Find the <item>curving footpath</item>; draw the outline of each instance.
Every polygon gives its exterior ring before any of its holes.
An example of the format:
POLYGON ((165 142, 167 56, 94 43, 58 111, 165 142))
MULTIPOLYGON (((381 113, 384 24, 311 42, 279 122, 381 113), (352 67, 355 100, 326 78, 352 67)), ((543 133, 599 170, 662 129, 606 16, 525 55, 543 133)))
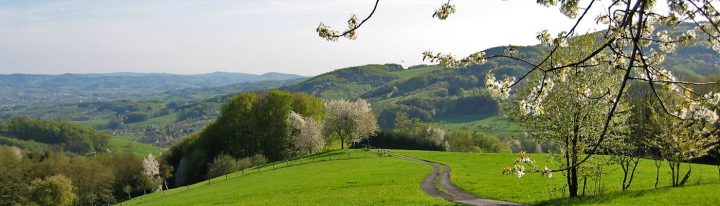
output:
POLYGON ((432 173, 426 176, 420 185, 424 192, 432 196, 440 197, 452 202, 468 205, 500 205, 517 206, 523 204, 487 199, 470 194, 455 186, 450 180, 450 169, 448 166, 438 163, 413 157, 390 152, 388 153, 394 156, 424 163, 432 167, 433 169, 432 173), (436 185, 436 180, 438 185, 443 188, 440 190, 436 185))

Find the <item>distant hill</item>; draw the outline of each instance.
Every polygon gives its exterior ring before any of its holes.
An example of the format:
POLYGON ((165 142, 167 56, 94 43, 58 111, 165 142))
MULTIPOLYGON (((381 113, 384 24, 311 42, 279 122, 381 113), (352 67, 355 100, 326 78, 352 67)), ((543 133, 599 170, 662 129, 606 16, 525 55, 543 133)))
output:
POLYGON ((340 69, 313 77, 294 85, 282 88, 294 92, 304 92, 308 94, 318 96, 327 99, 351 99, 359 97, 365 93, 379 87, 381 87, 395 80, 407 79, 433 71, 441 68, 437 66, 425 66, 421 68, 404 69, 401 65, 395 64, 371 64, 369 65, 359 66, 340 69))
MULTIPOLYGON (((407 69, 392 64, 360 66, 340 69, 317 76, 295 85, 286 88, 293 91, 299 91, 329 99, 346 98, 346 99, 363 98, 371 101, 379 122, 382 127, 392 127, 396 112, 402 112, 426 122, 435 122, 443 125, 454 124, 450 127, 470 129, 470 125, 482 125, 481 130, 512 130, 517 128, 510 125, 489 125, 479 121, 499 115, 499 110, 496 101, 492 100, 484 91, 484 78, 486 73, 492 69, 499 79, 508 76, 518 76, 530 70, 528 65, 514 60, 500 58, 488 60, 486 64, 454 69, 447 69, 436 65, 432 66, 423 65, 407 69), (413 71, 423 71, 403 76, 402 73, 409 73, 413 71)), ((691 45, 666 56, 663 66, 671 71, 681 79, 698 81, 711 76, 720 77, 720 53, 701 45, 691 45)), ((544 56, 546 50, 535 44, 534 46, 522 46, 518 48, 520 58, 535 62, 544 56)), ((502 54, 507 47, 503 46, 485 50, 486 55, 502 54)), ((688 28, 681 26, 677 31, 682 32, 688 28)), ((495 133, 504 131, 492 131, 495 133)))
POLYGON ((266 81, 282 81, 303 78, 302 76, 292 74, 268 73, 260 75, 241 73, 216 72, 207 74, 185 75, 154 73, 117 73, 95 74, 73 74, 51 75, 25 74, 14 74, 0 75, 0 107, 6 107, 19 104, 26 105, 50 105, 105 100, 132 99, 140 99, 149 95, 175 91, 191 88, 212 87, 219 87, 233 84, 266 81))

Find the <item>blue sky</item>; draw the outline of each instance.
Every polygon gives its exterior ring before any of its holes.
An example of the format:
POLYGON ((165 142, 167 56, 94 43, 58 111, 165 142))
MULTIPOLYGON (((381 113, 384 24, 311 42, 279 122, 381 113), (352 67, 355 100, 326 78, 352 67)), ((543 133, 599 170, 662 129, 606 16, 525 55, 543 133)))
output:
MULTIPOLYGON (((176 73, 205 73, 219 71, 254 73, 279 72, 314 75, 349 66, 377 63, 400 63, 407 66, 423 63, 420 53, 427 50, 463 55, 490 47, 511 44, 525 45, 537 43, 534 37, 543 27, 555 32, 568 29, 573 21, 561 15, 556 8, 545 8, 526 0, 455 0, 459 12, 444 22, 431 18, 433 11, 445 1, 437 0, 383 0, 375 16, 359 32, 359 39, 352 41, 326 42, 318 37, 314 30, 320 21, 337 28, 346 28, 345 20, 353 13, 363 16, 370 10, 374 0, 209 0, 197 1, 175 0, 118 0, 16 1, 0 0, 0 73, 51 73, 159 72, 176 73)), ((581 28, 588 32, 593 28, 581 28)))

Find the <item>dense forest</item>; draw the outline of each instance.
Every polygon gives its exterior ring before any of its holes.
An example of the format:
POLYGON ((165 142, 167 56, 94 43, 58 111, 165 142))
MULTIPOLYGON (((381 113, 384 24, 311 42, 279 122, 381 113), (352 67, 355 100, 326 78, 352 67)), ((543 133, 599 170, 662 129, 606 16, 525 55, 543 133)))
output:
POLYGON ((22 140, 30 140, 55 146, 62 150, 82 154, 93 152, 107 152, 111 149, 110 144, 110 135, 72 123, 48 120, 39 120, 27 118, 14 118, 7 121, 0 121, 0 135, 14 138, 22 140))

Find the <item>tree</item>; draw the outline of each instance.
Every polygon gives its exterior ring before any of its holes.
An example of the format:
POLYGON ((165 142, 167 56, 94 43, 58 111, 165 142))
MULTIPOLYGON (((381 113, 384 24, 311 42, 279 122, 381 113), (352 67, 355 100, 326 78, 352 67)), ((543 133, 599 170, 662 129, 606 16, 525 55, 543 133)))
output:
MULTIPOLYGON (((518 97, 526 98, 516 99, 514 104, 508 104, 504 106, 511 118, 533 133, 535 138, 557 144, 561 147, 560 151, 550 151, 563 157, 558 166, 569 168, 565 173, 570 197, 578 197, 579 180, 582 157, 590 152, 599 135, 608 112, 614 104, 611 94, 617 91, 618 87, 613 82, 621 80, 622 74, 599 66, 590 68, 580 67, 571 67, 540 75, 533 76, 527 87, 518 97)), ((551 63, 571 62, 591 51, 595 36, 585 36, 572 39, 573 45, 586 45, 563 48, 554 55, 551 63)), ((617 115, 610 124, 610 142, 617 141, 627 134, 627 114, 617 115)), ((513 171, 519 176, 526 171, 521 167, 513 167, 518 169, 513 171)))
POLYGON ((62 175, 56 175, 41 179, 36 179, 32 181, 30 191, 31 200, 35 203, 42 206, 49 206, 53 205, 62 206, 66 206, 73 205, 77 199, 77 195, 74 193, 75 189, 72 184, 70 180, 66 177, 62 175))
POLYGON ((660 130, 660 134, 655 138, 646 143, 658 150, 663 158, 668 161, 672 176, 671 181, 674 187, 684 185, 693 170, 688 162, 689 169, 682 179, 680 179, 681 172, 680 167, 682 162, 703 156, 708 154, 708 152, 714 148, 713 145, 720 141, 712 125, 704 121, 700 121, 682 120, 665 115, 661 113, 656 113, 651 120, 655 123, 661 125, 660 130))
POLYGON ((292 131, 290 132, 293 144, 300 154, 312 154, 322 149, 325 145, 325 141, 322 135, 322 127, 312 118, 304 117, 297 113, 293 111, 288 118, 288 123, 292 131))
MULTIPOLYGON (((717 84, 717 82, 695 82, 679 79, 661 65, 666 55, 682 47, 695 44, 704 44, 716 51, 720 51, 720 15, 715 6, 717 1, 667 0, 663 6, 670 12, 660 12, 657 1, 642 0, 612 1, 595 20, 587 18, 589 10, 599 6, 596 0, 587 0, 587 5, 583 7, 578 0, 537 0, 538 4, 547 7, 558 6, 561 13, 577 21, 565 31, 559 32, 555 38, 546 30, 540 31, 536 37, 548 49, 544 57, 536 60, 519 58, 515 47, 509 46, 504 54, 495 54, 488 56, 482 51, 474 53, 463 58, 458 58, 453 55, 428 51, 423 53, 423 58, 453 68, 485 63, 487 59, 504 58, 516 60, 530 66, 529 70, 516 78, 509 77, 497 82, 492 72, 488 74, 486 85, 498 99, 508 99, 512 88, 530 77, 539 75, 546 76, 568 68, 581 67, 588 68, 605 67, 594 71, 599 73, 620 72, 622 76, 619 80, 608 80, 607 84, 612 84, 617 88, 607 95, 612 102, 601 125, 600 132, 596 133, 595 141, 585 157, 577 161, 572 165, 552 170, 556 172, 570 170, 587 161, 599 151, 605 140, 610 139, 614 119, 630 82, 646 83, 652 90, 655 98, 665 113, 679 119, 705 121, 713 124, 718 121, 717 106, 720 101, 720 93, 699 93, 694 91, 695 86, 717 84), (606 30, 602 31, 591 51, 583 54, 571 61, 552 63, 553 58, 561 49, 575 45, 568 40, 577 36, 576 28, 588 24, 606 26, 606 30), (672 30, 685 24, 690 21, 694 28, 684 32, 673 32, 672 30), (672 105, 664 100, 675 97, 684 99, 672 105), (667 29, 656 29, 664 25, 667 29)), ((377 9, 380 0, 376 0, 374 7, 367 17, 359 21, 355 14, 348 21, 348 28, 343 31, 337 31, 322 23, 316 29, 320 37, 330 41, 336 41, 341 37, 352 39, 357 38, 357 30, 371 18, 377 9)), ((433 13, 433 17, 444 20, 457 11, 449 0, 433 13)), ((552 87, 541 87, 538 93, 556 93, 552 87)))
POLYGON ((210 165, 208 171, 208 178, 212 178, 217 177, 222 175, 226 175, 233 172, 237 171, 239 169, 238 162, 236 159, 229 155, 224 154, 220 154, 222 155, 217 156, 210 165))
POLYGON ((292 97, 288 92, 277 90, 272 90, 264 97, 262 106, 259 108, 260 114, 260 119, 264 120, 264 124, 257 126, 262 133, 263 137, 261 140, 260 144, 265 156, 272 161, 284 160, 290 156, 291 144, 288 131, 289 131, 287 121, 289 115, 292 110, 292 97))
POLYGON ((131 194, 133 190, 132 186, 130 185, 124 185, 123 188, 123 192, 124 192, 128 195, 128 199, 131 199, 132 198, 131 194))
POLYGON ((155 156, 150 153, 146 157, 143 161, 143 175, 145 175, 148 179, 149 180, 148 184, 152 189, 157 190, 161 190, 162 188, 159 181, 158 177, 160 173, 160 165, 155 156))
POLYGON ((15 147, 11 147, 0 145, 0 171, 0 205, 25 205, 29 204, 26 195, 29 182, 32 179, 28 173, 32 171, 29 166, 31 162, 21 155, 19 157, 17 151, 19 150, 15 147))
MULTIPOLYGON (((149 182, 149 177, 143 174, 143 159, 136 156, 127 151, 122 153, 115 153, 101 154, 94 158, 93 159, 108 169, 114 176, 112 183, 113 197, 119 199, 125 196, 131 197, 134 194, 141 194, 146 189, 154 189, 146 184, 149 182)), ((103 179, 102 182, 110 182, 110 179, 103 179)), ((96 170, 98 167, 94 167, 96 170)))
POLYGON ((356 143, 374 134, 378 129, 377 123, 374 114, 371 110, 370 105, 367 101, 360 99, 354 102, 349 101, 342 99, 344 100, 334 100, 326 103, 325 108, 325 115, 324 132, 327 137, 337 137, 341 144, 341 149, 344 149, 345 143, 356 143))

